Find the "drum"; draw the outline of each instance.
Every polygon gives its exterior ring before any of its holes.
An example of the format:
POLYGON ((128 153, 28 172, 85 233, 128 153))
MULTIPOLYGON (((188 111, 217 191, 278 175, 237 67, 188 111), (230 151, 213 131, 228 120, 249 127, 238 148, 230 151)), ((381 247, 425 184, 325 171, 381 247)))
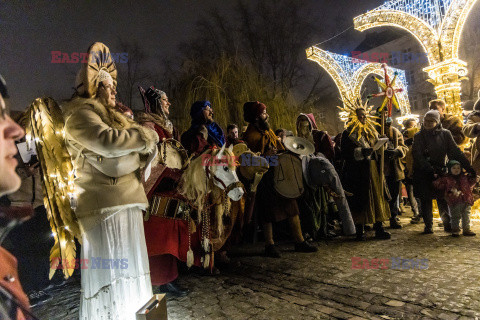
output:
POLYGON ((188 155, 186 151, 183 147, 180 142, 174 139, 167 139, 162 142, 159 145, 160 163, 169 168, 174 169, 182 169, 185 163, 188 158, 188 155))
POLYGON ((300 157, 296 154, 289 152, 278 154, 278 165, 274 166, 273 183, 275 190, 282 196, 289 199, 295 199, 301 196, 304 191, 302 167, 302 163, 300 157))

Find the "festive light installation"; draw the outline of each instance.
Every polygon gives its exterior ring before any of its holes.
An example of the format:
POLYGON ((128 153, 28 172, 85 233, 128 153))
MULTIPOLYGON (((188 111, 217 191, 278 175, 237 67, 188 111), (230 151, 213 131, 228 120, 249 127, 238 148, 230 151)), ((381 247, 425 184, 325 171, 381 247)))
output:
MULTIPOLYGON (((334 81, 338 88, 344 105, 350 104, 350 101, 356 101, 361 95, 361 89, 365 79, 370 75, 373 74, 383 78, 385 74, 385 70, 380 63, 373 63, 326 51, 314 46, 306 49, 307 58, 318 63, 323 68, 327 71, 334 81)), ((410 104, 408 99, 407 84, 405 76, 405 71, 386 66, 386 70, 388 74, 392 79, 397 72, 396 88, 401 89, 401 91, 397 96, 401 113, 403 117, 416 117, 410 114, 410 104)), ((344 112, 340 112, 340 119, 345 122, 349 116, 344 112)))
POLYGON ((423 69, 430 77, 429 81, 434 85, 437 97, 446 101, 448 113, 461 114, 461 80, 466 79, 467 72, 466 63, 458 58, 458 51, 461 33, 468 14, 477 0, 392 0, 364 14, 354 18, 355 29, 362 31, 381 26, 394 26, 409 31, 421 44, 428 56, 429 66, 423 69))
POLYGON ((386 63, 381 66, 384 70, 384 82, 381 82, 378 78, 374 78, 382 90, 379 94, 373 94, 372 97, 378 97, 383 96, 384 100, 379 110, 382 111, 386 105, 388 112, 388 117, 391 118, 393 105, 399 110, 399 106, 396 93, 402 92, 403 88, 395 89, 395 83, 397 79, 398 73, 397 75, 396 71, 393 79, 391 81, 387 71, 386 63))

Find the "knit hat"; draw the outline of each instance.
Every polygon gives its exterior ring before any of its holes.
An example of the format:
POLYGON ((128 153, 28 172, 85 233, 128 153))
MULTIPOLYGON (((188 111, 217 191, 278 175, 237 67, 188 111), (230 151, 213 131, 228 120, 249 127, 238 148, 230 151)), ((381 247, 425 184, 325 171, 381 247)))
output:
POLYGON ((263 112, 267 108, 266 105, 258 101, 254 101, 250 102, 246 102, 243 107, 244 116, 244 120, 247 122, 251 123, 255 122, 255 119, 260 116, 263 112))
POLYGON ((450 173, 451 168, 455 165, 457 165, 457 164, 461 166, 460 162, 459 162, 455 160, 451 160, 447 163, 447 167, 450 173))
POLYGON ((438 125, 440 122, 440 113, 436 110, 430 110, 425 114, 424 118, 424 122, 427 119, 434 120, 438 125))

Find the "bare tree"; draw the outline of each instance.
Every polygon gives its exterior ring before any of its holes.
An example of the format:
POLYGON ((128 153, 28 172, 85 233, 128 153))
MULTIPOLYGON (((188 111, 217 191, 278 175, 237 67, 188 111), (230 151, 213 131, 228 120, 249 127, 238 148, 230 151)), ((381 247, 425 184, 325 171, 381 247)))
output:
POLYGON ((135 101, 140 101, 137 88, 142 82, 152 78, 152 72, 147 69, 147 59, 148 57, 145 51, 141 48, 139 44, 134 42, 129 42, 123 39, 118 39, 119 44, 118 47, 120 51, 128 54, 128 59, 126 63, 117 63, 118 75, 119 80, 117 89, 120 100, 133 109, 135 101))

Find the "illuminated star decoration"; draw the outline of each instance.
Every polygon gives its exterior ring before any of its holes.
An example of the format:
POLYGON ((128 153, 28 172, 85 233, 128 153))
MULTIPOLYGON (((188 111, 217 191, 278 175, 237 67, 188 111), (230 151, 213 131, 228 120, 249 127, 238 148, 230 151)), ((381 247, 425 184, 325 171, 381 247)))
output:
POLYGON ((345 127, 350 128, 349 136, 356 131, 357 135, 357 141, 361 138, 363 133, 367 134, 366 135, 374 137, 376 134, 376 130, 375 126, 380 126, 380 124, 375 120, 380 118, 379 117, 371 115, 371 112, 374 106, 368 106, 368 99, 362 107, 359 100, 358 99, 353 103, 349 100, 347 100, 344 107, 336 107, 341 110, 340 115, 342 120, 346 121, 345 127), (366 113, 366 120, 365 124, 361 123, 357 115, 357 109, 364 109, 366 113))
POLYGON ((392 120, 391 119, 392 111, 392 106, 395 106, 396 110, 400 110, 397 98, 395 93, 403 92, 402 88, 393 89, 398 75, 395 71, 395 75, 391 83, 387 71, 386 64, 383 64, 382 67, 384 70, 385 74, 384 78, 385 82, 383 83, 382 81, 375 77, 374 78, 377 83, 383 92, 379 92, 381 93, 371 95, 370 97, 376 97, 385 96, 384 100, 379 110, 380 112, 384 110, 385 106, 387 106, 388 114, 388 119, 392 120))

